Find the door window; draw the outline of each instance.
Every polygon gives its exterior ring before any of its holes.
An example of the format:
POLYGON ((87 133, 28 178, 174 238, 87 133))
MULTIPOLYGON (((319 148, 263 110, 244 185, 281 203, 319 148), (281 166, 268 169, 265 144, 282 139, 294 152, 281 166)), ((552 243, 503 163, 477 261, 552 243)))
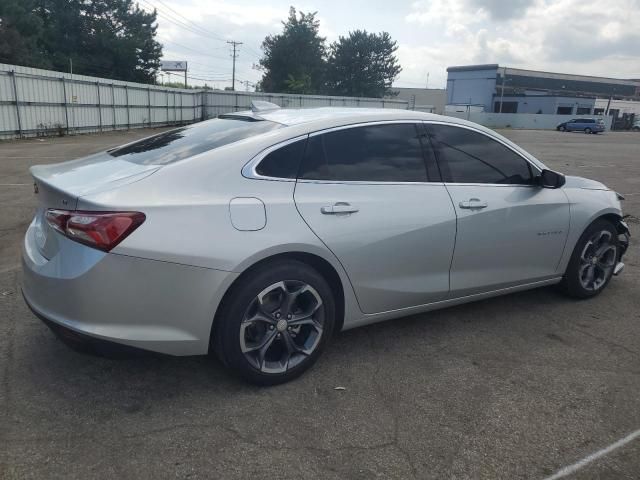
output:
MULTIPOLYGON (((304 179, 344 181, 407 182, 427 182, 427 172, 422 143, 426 140, 416 125, 409 123, 374 125, 343 129, 319 135, 311 136, 308 141, 300 177, 304 179)), ((429 149, 426 154, 432 154, 429 149)))
POLYGON ((533 179, 531 169, 528 162, 522 157, 504 145, 486 135, 463 128, 429 123, 427 127, 437 152, 438 163, 442 173, 443 181, 453 183, 521 184, 531 184, 533 179))
POLYGON ((262 176, 280 178, 295 179, 297 175, 300 162, 304 152, 306 139, 294 142, 277 149, 270 153, 260 162, 256 168, 256 173, 262 176))

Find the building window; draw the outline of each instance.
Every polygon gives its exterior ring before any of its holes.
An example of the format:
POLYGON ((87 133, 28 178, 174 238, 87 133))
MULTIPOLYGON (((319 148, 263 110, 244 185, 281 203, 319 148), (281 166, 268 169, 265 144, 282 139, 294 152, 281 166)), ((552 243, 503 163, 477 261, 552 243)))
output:
POLYGON ((560 115, 571 115, 572 113, 573 108, 571 107, 564 107, 560 106, 558 107, 557 108, 557 114, 560 115))
POLYGON ((591 108, 589 107, 578 107, 577 110, 576 114, 579 115, 590 115, 591 113, 591 108))
POLYGON ((518 102, 514 102, 508 101, 502 102, 502 110, 500 110, 500 101, 496 101, 494 105, 494 113, 517 113, 518 107, 518 102))
POLYGON ((604 109, 602 108, 595 108, 593 114, 596 115, 604 115, 604 109))

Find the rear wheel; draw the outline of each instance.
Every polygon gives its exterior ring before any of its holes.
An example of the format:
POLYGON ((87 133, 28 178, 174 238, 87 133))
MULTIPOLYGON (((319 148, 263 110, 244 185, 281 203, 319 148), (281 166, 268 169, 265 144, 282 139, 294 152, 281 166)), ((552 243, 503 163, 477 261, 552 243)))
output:
POLYGON ((591 134, 592 132, 591 128, 588 127, 584 129, 584 133, 587 134, 591 134))
POLYGON ((569 295, 578 298, 588 298, 599 294, 607 285, 611 279, 619 256, 619 248, 618 235, 614 226, 611 222, 604 220, 597 220, 583 233, 574 250, 560 287, 569 295))
POLYGON ((294 379, 314 364, 332 333, 335 322, 335 305, 331 289, 324 278, 316 271, 302 262, 289 260, 277 263, 265 265, 257 270, 234 290, 223 306, 215 333, 214 345, 217 353, 225 364, 250 382, 261 385, 274 385, 294 379))

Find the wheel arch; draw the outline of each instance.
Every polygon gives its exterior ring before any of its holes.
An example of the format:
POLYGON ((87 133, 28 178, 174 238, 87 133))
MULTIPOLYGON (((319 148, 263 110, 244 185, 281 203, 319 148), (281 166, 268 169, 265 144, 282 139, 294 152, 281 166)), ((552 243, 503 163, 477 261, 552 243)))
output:
POLYGON ((256 269, 261 268, 268 264, 286 260, 296 260, 306 264, 313 268, 325 278, 334 295, 334 299, 336 306, 336 324, 334 330, 335 333, 341 331, 344 324, 346 309, 346 305, 345 286, 341 277, 336 268, 326 259, 319 255, 305 251, 287 251, 285 252, 275 253, 256 260, 245 267, 240 275, 228 286, 217 307, 214 315, 210 334, 209 351, 212 352, 214 348, 214 339, 216 331, 216 327, 220 322, 220 316, 226 301, 228 301, 235 290, 240 287, 245 278, 251 275, 256 269))

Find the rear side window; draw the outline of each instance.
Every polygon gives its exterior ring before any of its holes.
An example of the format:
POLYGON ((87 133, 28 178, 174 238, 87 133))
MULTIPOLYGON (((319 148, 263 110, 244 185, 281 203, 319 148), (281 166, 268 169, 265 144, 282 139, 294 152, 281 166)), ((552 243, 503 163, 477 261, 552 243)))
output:
POLYGON ((109 155, 138 164, 153 165, 165 165, 229 144, 282 127, 276 122, 247 120, 237 118, 215 119, 168 131, 109 151, 109 155))
POLYGON ((364 126, 344 129, 310 137, 308 141, 300 177, 304 179, 346 181, 420 182, 427 182, 427 175, 421 140, 416 125, 408 123, 364 126))
POLYGON ((438 161, 444 181, 454 183, 524 184, 532 184, 532 175, 530 167, 527 161, 510 149, 493 139, 483 134, 459 127, 432 124, 427 126, 436 149, 438 161))
POLYGON ((300 163, 305 149, 306 139, 294 142, 284 146, 268 154, 259 164, 256 168, 256 173, 262 176, 281 178, 296 179, 300 163))

